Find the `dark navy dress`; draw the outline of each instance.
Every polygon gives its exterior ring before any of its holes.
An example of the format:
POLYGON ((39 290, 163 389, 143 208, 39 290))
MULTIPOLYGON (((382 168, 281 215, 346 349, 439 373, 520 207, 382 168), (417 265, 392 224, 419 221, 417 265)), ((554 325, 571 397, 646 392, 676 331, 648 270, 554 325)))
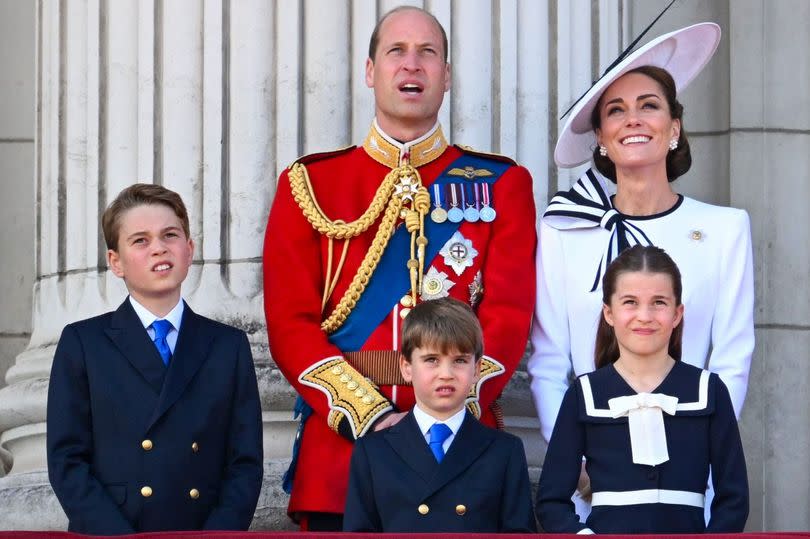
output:
POLYGON ((586 528, 598 533, 663 533, 742 532, 748 515, 748 489, 745 462, 737 424, 727 389, 717 375, 678 361, 654 393, 663 394, 679 398, 675 415, 663 414, 669 460, 654 466, 633 463, 627 416, 614 418, 609 405, 609 399, 637 394, 617 372, 612 364, 579 378, 567 391, 550 441, 539 484, 536 511, 540 524, 547 533, 576 533, 586 528), (583 456, 593 492, 593 508, 586 525, 580 522, 571 499, 577 485, 583 456), (709 525, 705 525, 703 503, 710 467, 715 492, 709 525))

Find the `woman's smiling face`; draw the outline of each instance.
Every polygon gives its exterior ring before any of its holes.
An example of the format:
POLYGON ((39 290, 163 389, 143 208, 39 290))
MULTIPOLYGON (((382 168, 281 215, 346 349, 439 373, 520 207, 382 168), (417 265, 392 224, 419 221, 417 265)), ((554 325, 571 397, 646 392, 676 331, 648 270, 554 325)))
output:
POLYGON ((618 79, 605 90, 598 104, 600 121, 600 127, 595 130, 599 144, 607 149, 607 157, 615 164, 617 173, 640 168, 661 169, 666 172, 666 160, 670 141, 679 137, 681 125, 679 120, 673 119, 663 89, 653 78, 640 73, 628 73, 618 79))

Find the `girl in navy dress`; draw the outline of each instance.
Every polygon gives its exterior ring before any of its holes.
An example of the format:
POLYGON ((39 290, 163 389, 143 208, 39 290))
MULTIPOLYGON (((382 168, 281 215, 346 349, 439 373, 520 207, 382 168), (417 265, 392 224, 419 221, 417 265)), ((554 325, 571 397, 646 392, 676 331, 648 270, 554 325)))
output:
POLYGON ((681 276, 673 260, 660 248, 637 245, 626 250, 609 265, 603 280, 603 309, 597 333, 595 351, 597 371, 582 376, 567 390, 553 431, 539 483, 536 512, 544 531, 560 533, 664 533, 743 532, 748 513, 748 483, 742 445, 728 390, 718 376, 681 361, 681 340, 684 322, 681 276), (592 487, 592 511, 584 525, 576 514, 571 497, 577 486, 583 456, 592 487), (704 496, 710 469, 715 491, 708 526, 704 520, 704 496))

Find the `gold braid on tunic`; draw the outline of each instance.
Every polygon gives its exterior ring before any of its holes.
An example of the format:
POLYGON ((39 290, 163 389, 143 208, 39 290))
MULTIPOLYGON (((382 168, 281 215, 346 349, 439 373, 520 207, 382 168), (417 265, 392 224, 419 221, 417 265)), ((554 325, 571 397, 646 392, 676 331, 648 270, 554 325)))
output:
POLYGON ((411 284, 411 294, 415 304, 424 271, 424 260, 427 238, 424 233, 424 220, 430 208, 430 197, 416 168, 405 162, 389 172, 376 192, 369 207, 357 220, 348 223, 328 218, 317 202, 306 167, 300 163, 294 163, 288 173, 293 197, 314 229, 330 240, 327 278, 325 283, 322 309, 332 292, 344 262, 349 240, 365 232, 382 215, 379 227, 370 247, 349 286, 332 312, 321 324, 321 329, 330 334, 340 328, 356 305, 375 270, 394 231, 399 217, 403 216, 406 228, 411 234, 410 258, 407 263, 411 284), (331 275, 332 257, 332 242, 337 239, 345 241, 340 263, 335 275, 331 275))

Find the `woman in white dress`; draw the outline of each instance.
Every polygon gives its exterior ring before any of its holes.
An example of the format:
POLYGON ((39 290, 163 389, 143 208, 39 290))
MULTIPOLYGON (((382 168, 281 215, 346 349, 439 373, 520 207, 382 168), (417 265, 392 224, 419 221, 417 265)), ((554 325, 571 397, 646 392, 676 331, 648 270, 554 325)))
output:
MULTIPOLYGON (((683 108, 675 96, 700 72, 716 50, 721 29, 714 23, 701 23, 658 37, 614 65, 573 107, 555 148, 555 160, 560 167, 574 167, 591 160, 601 175, 589 169, 569 191, 555 195, 540 223, 537 259, 537 301, 532 335, 533 353, 527 366, 544 439, 549 440, 564 395, 573 378, 594 370, 594 345, 601 304, 600 280, 607 264, 625 248, 637 244, 663 247, 676 262, 683 276, 683 300, 688 317, 683 336, 683 358, 690 363, 717 373, 728 388, 737 418, 744 402, 754 341, 753 312, 753 269, 749 219, 744 210, 706 204, 677 193, 670 184, 691 167, 691 155, 683 124, 683 108), (616 184, 615 196, 609 196, 604 176, 616 184)), ((583 473, 580 492, 587 493, 587 476, 583 473)))

